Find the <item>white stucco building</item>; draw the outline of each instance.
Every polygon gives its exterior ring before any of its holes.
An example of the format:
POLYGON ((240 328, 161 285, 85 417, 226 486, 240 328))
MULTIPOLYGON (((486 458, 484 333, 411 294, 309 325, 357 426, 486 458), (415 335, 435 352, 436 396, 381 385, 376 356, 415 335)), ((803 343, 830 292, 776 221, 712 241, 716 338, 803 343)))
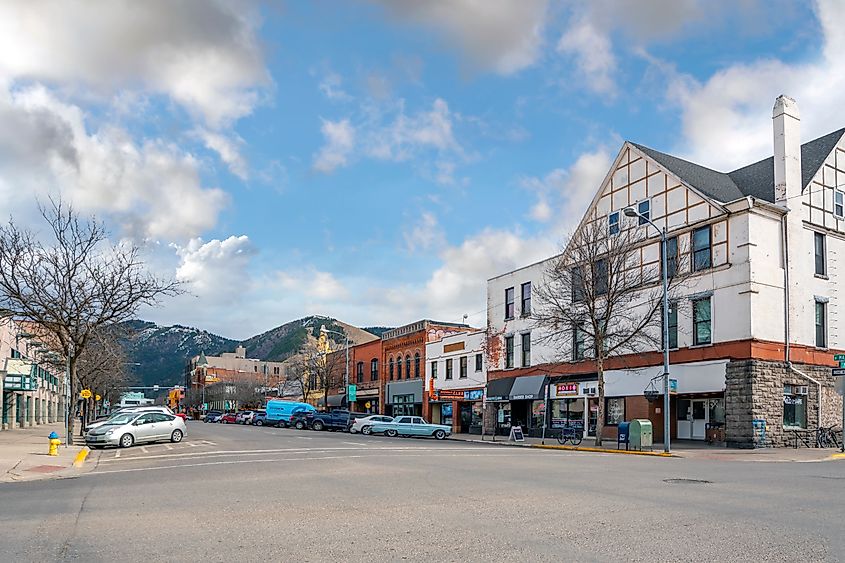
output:
POLYGON ((429 411, 433 423, 451 425, 454 433, 481 433, 483 398, 487 370, 484 355, 484 347, 486 334, 483 330, 445 336, 439 340, 427 343, 425 353, 426 362, 425 371, 425 383, 429 405, 429 411))
MULTIPOLYGON (((670 308, 671 374, 677 382, 671 416, 673 438, 704 439, 709 429, 712 437, 743 446, 759 444, 761 420, 767 424, 766 440, 781 445, 799 430, 838 424, 841 403, 830 375, 834 353, 845 348, 845 336, 839 326, 843 308, 838 281, 845 250, 845 128, 801 144, 799 111, 794 100, 781 96, 775 103, 773 114, 774 156, 729 172, 719 172, 632 142, 625 142, 582 219, 607 224, 609 237, 620 228, 647 229, 648 238, 633 262, 643 268, 660 266, 660 238, 653 228, 623 214, 627 206, 647 215, 658 227, 667 229, 670 260, 676 259, 686 282, 670 308)), ((543 383, 550 380, 551 410, 547 418, 553 427, 579 419, 589 432, 595 424, 595 368, 575 353, 576 345, 565 348, 541 344, 543 334, 531 319, 532 290, 542 285, 551 259, 489 279, 487 296, 490 339, 488 398, 499 404, 498 421, 535 428, 545 416, 538 404, 543 383), (535 376, 525 393, 524 377, 535 376), (512 400, 518 386, 522 399, 512 400)), ((662 440, 662 401, 649 402, 642 396, 652 378, 662 373, 660 347, 607 361, 605 411, 608 436, 615 436, 615 422, 648 417, 654 424, 656 440, 662 440)))

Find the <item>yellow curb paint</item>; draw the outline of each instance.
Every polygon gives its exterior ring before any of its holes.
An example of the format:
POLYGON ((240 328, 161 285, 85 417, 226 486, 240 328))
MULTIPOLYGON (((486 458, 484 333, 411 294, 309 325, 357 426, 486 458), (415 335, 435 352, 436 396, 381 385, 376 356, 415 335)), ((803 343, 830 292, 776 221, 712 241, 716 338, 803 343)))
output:
POLYGON ((90 451, 89 447, 85 447, 79 451, 73 463, 73 467, 80 467, 85 461, 90 451))
POLYGON ((830 459, 835 459, 833 460, 840 459, 845 459, 845 453, 837 453, 839 454, 834 454, 830 456, 830 459))
POLYGON ((545 445, 533 444, 531 447, 543 449, 549 449, 573 451, 595 452, 599 453, 622 454, 659 457, 680 457, 674 454, 662 452, 652 452, 625 450, 606 449, 600 448, 565 446, 545 445))

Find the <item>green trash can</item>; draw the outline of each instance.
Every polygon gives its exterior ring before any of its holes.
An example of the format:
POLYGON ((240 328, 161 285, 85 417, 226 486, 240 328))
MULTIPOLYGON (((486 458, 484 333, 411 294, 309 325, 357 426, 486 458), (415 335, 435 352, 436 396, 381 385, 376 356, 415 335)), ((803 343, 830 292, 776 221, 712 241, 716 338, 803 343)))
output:
POLYGON ((629 426, 629 445, 631 450, 642 450, 645 448, 651 449, 653 445, 653 426, 650 420, 646 419, 634 419, 629 426))

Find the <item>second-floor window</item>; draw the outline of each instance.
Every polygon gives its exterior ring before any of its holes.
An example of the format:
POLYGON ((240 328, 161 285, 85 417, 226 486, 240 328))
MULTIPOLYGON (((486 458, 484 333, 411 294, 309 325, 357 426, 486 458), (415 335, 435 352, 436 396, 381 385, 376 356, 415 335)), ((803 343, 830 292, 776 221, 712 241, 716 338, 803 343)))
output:
POLYGON ((505 289, 505 319, 513 319, 515 312, 515 292, 513 287, 505 289))
POLYGON ((711 249, 711 226, 709 225, 693 230, 693 271, 700 271, 710 268, 712 264, 711 249))
POLYGON ((509 336, 505 338, 505 368, 514 368, 514 336, 509 336))
POLYGON ((815 274, 822 276, 826 275, 826 244, 825 235, 820 233, 814 233, 814 248, 815 270, 815 274))
POLYGON ((531 315, 531 282, 526 282, 521 285, 521 315, 524 317, 531 315))
POLYGON ((475 355, 475 371, 477 372, 482 371, 483 367, 483 357, 481 353, 479 353, 475 355))
POLYGON ((411 377, 411 359, 410 355, 406 355, 405 359, 406 373, 406 379, 410 379, 411 377))
POLYGON ((362 362, 358 362, 356 366, 356 379, 357 383, 362 383, 364 379, 364 363, 362 362))
POLYGON ((639 216, 638 221, 638 225, 642 225, 647 224, 648 220, 650 220, 650 200, 646 199, 647 200, 640 201, 637 205, 637 209, 639 216))
MULTIPOLYGON (((396 369, 397 376, 396 379, 401 381, 402 377, 402 360, 401 356, 398 356, 396 362, 397 371, 396 369)), ((391 368, 392 370, 392 365, 391 368)))
POLYGON ((527 367, 531 365, 531 337, 530 333, 525 333, 521 335, 521 347, 522 363, 522 367, 527 367))
POLYGON ((571 283, 571 299, 573 303, 583 302, 585 300, 586 292, 584 281, 584 270, 583 266, 577 266, 570 269, 571 283))
POLYGON ((845 192, 835 190, 834 195, 834 215, 840 218, 845 218, 845 192))
POLYGON ((453 379, 453 359, 447 359, 446 362, 446 371, 445 380, 449 380, 453 379))
POLYGON ((673 237, 666 240, 666 254, 667 276, 671 278, 677 275, 679 263, 679 256, 678 237, 673 237))
POLYGON ((378 359, 374 358, 371 361, 371 381, 377 381, 379 377, 379 363, 378 359))
POLYGON ((572 349, 574 361, 579 361, 585 359, 585 333, 579 324, 574 325, 572 330, 573 336, 573 342, 572 349))
POLYGON ((608 264, 607 259, 599 259, 595 264, 593 270, 593 287, 596 295, 603 295, 607 293, 609 280, 608 275, 608 264))
POLYGON ((712 344, 711 301, 710 297, 693 300, 693 344, 696 345, 712 344))
POLYGON ((460 373, 459 377, 463 379, 468 377, 468 357, 463 355, 460 359, 460 373))
POLYGON ((437 371, 438 365, 437 361, 432 361, 431 364, 431 369, 432 379, 437 379, 437 371))
POLYGON ((420 354, 421 353, 417 352, 414 357, 414 377, 419 379, 420 375, 420 363, 421 359, 420 354))
POLYGON ((819 300, 815 301, 815 343, 816 347, 823 348, 827 348, 827 326, 826 322, 827 314, 827 303, 819 300))
POLYGON ((619 222, 620 216, 619 211, 609 214, 608 219, 608 229, 609 235, 614 235, 618 234, 620 230, 619 222))
POLYGON ((678 304, 675 300, 669 303, 668 326, 668 340, 669 348, 673 349, 678 347, 678 304))

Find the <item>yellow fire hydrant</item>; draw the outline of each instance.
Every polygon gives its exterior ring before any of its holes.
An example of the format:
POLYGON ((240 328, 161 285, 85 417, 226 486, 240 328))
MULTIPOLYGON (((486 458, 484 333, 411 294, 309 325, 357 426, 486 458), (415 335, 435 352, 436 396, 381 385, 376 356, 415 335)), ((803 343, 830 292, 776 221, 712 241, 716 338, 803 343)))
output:
POLYGON ((58 448, 61 443, 59 436, 56 432, 52 432, 49 436, 49 456, 58 456, 58 448))

